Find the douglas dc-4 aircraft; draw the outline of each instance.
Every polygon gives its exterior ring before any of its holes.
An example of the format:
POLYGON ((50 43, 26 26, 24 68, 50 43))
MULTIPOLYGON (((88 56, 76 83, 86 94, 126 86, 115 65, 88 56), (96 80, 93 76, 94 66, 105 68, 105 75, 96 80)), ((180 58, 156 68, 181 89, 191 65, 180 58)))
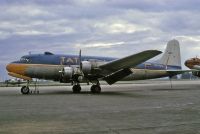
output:
POLYGON ((185 61, 185 66, 186 66, 191 69, 196 70, 198 71, 193 71, 193 73, 192 71, 193 75, 200 77, 200 59, 196 57, 194 58, 192 58, 185 61))
MULTIPOLYGON (((100 93, 101 91, 99 80, 105 80, 109 85, 113 84, 118 81, 123 80, 140 80, 157 78, 166 77, 171 77, 175 75, 182 73, 186 71, 181 70, 181 62, 179 42, 176 40, 172 40, 168 42, 167 47, 164 53, 160 59, 154 62, 144 62, 160 54, 161 52, 157 50, 148 50, 119 59, 106 57, 81 56, 81 50, 79 56, 73 55, 58 55, 47 52, 43 54, 33 54, 22 56, 20 60, 8 64, 6 68, 9 75, 15 77, 23 79, 28 81, 33 78, 50 80, 59 81, 63 83, 73 83, 73 89, 72 87, 74 93, 79 93, 81 90, 80 82, 88 82, 92 83, 91 90, 92 93, 100 93)), ((23 86, 21 89, 22 94, 29 94, 29 83, 27 86, 23 86)))

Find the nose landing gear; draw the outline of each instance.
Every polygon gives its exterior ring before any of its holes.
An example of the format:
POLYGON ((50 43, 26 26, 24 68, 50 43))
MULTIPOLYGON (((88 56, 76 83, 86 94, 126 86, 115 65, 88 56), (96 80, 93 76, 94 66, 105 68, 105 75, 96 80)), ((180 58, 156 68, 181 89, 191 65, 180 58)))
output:
POLYGON ((22 86, 21 91, 22 94, 33 94, 31 93, 35 94, 39 94, 39 91, 37 85, 37 80, 35 83, 35 89, 33 91, 29 89, 29 81, 27 81, 27 85, 26 86, 22 86))
POLYGON ((22 86, 21 91, 22 94, 29 94, 30 92, 29 87, 27 86, 22 86))

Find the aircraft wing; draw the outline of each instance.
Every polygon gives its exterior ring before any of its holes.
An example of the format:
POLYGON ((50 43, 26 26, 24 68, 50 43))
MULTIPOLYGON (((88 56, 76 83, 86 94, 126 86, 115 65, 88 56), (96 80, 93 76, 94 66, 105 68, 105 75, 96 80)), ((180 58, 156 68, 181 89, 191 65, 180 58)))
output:
POLYGON ((112 72, 103 78, 103 80, 105 80, 110 85, 122 79, 132 73, 133 72, 129 69, 132 67, 134 67, 158 55, 159 54, 163 53, 162 52, 157 50, 147 50, 127 57, 110 62, 99 67, 102 69, 109 70, 107 71, 112 72))
POLYGON ((109 70, 109 71, 113 72, 123 69, 134 67, 154 57, 162 53, 161 51, 155 50, 148 50, 146 51, 145 51, 135 54, 113 61, 110 62, 100 66, 98 67, 101 69, 109 70))

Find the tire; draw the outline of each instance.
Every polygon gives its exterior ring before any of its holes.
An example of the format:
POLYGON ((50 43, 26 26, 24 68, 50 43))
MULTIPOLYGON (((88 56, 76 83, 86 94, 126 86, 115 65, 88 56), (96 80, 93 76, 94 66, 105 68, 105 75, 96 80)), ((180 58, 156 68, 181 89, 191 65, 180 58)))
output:
POLYGON ((79 85, 74 85, 72 89, 73 91, 73 93, 80 93, 81 89, 81 86, 79 85))
POLYGON ((98 85, 92 85, 91 90, 92 93, 100 93, 101 91, 101 87, 98 85))
POLYGON ((29 87, 27 86, 23 86, 21 89, 21 93, 24 94, 29 94, 29 87))

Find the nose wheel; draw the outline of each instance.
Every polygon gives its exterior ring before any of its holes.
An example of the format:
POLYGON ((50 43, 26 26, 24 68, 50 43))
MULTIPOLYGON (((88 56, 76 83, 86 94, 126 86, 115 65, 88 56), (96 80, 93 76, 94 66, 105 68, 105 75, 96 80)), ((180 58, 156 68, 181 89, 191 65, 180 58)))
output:
POLYGON ((35 89, 34 90, 30 90, 29 87, 29 83, 30 85, 29 81, 27 81, 27 85, 26 86, 22 86, 21 91, 22 94, 39 94, 39 91, 37 87, 37 81, 36 79, 35 85, 35 89))
POLYGON ((23 86, 21 89, 21 93, 24 94, 29 94, 30 91, 28 86, 23 86))

